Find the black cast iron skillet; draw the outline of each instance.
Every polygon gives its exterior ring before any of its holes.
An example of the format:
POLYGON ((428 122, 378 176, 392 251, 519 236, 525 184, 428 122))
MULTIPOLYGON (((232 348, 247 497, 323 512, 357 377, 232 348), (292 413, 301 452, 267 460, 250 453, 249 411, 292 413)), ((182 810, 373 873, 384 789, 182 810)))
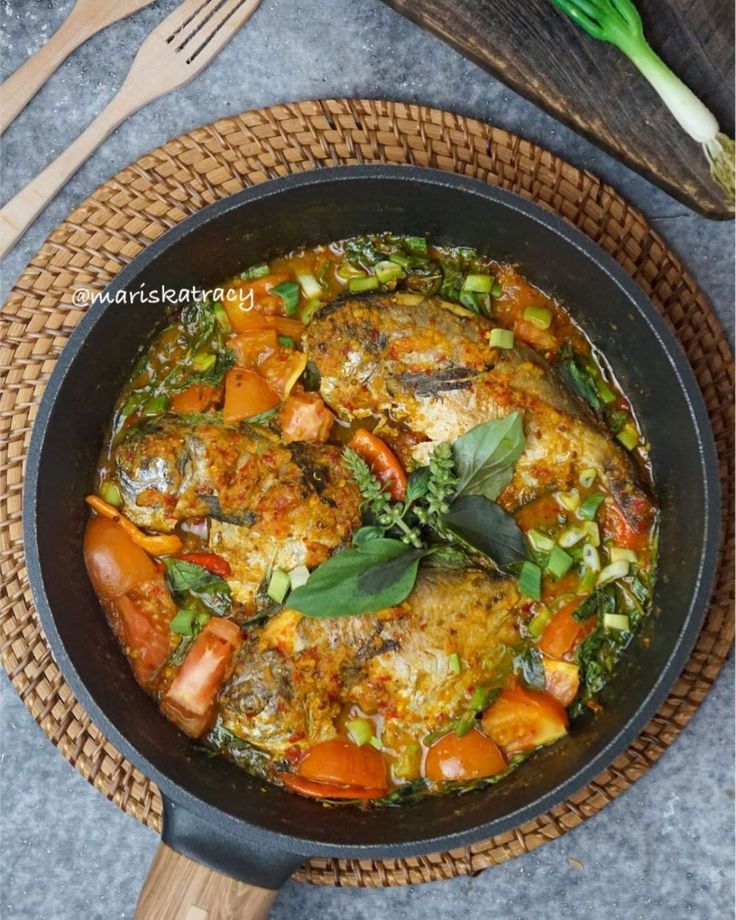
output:
POLYGON ((406 167, 373 166, 319 170, 266 183, 205 208, 154 243, 113 281, 107 292, 214 286, 245 266, 297 247, 388 228, 398 233, 429 234, 433 241, 468 245, 519 264, 522 272, 545 290, 562 297, 593 342, 601 347, 634 404, 649 442, 661 516, 660 562, 656 591, 656 611, 603 695, 603 714, 576 722, 568 739, 538 753, 501 784, 460 796, 431 797, 407 807, 368 810, 327 807, 261 782, 221 758, 209 758, 160 714, 154 702, 137 686, 107 624, 86 575, 82 555, 85 502, 111 408, 140 348, 163 323, 167 307, 146 303, 93 304, 64 350, 47 385, 33 433, 25 481, 24 519, 26 556, 36 604, 47 636, 67 682, 100 728, 126 757, 158 784, 164 799, 163 841, 171 847, 236 879, 275 890, 307 856, 381 858, 444 850, 489 837, 541 814, 591 780, 626 747, 655 712, 681 670, 697 636, 712 586, 717 550, 719 488, 714 445, 705 408, 692 372, 671 333, 648 300, 613 260, 561 219, 511 194, 454 174, 406 167))

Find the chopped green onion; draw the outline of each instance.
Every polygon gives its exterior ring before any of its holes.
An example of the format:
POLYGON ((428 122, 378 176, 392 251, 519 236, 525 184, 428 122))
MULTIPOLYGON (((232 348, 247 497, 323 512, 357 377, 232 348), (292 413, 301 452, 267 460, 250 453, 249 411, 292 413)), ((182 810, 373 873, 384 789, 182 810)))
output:
POLYGON ((388 256, 388 261, 397 265, 403 268, 410 268, 412 260, 408 257, 400 253, 393 253, 388 256))
POLYGON ((215 364, 217 359, 215 354, 204 352, 199 352, 192 358, 192 366, 195 371, 199 373, 205 373, 211 369, 215 364))
POLYGON ((597 470, 594 468, 589 468, 582 471, 579 476, 579 484, 584 488, 590 488, 593 484, 597 476, 597 470))
POLYGON ((540 307, 526 307, 523 312, 523 319, 531 323, 537 328, 541 330, 547 330, 551 326, 553 315, 551 309, 540 307))
POLYGON ((491 300, 489 294, 484 294, 467 291, 461 291, 459 294, 459 303, 468 310, 477 314, 490 318, 491 316, 491 300))
POLYGON ((296 343, 292 337, 283 335, 279 335, 277 338, 279 345, 290 348, 294 348, 296 343))
POLYGON ((123 501, 121 491, 118 485, 108 480, 102 483, 98 491, 98 493, 103 500, 109 504, 117 508, 122 507, 123 501))
POLYGON ((465 279, 462 286, 462 291, 486 294, 490 294, 493 286, 493 277, 487 274, 469 274, 465 279))
POLYGON ((379 279, 375 276, 366 276, 364 277, 357 277, 349 279, 349 288, 350 292, 356 293, 378 289, 379 285, 379 279))
POLYGON ((377 750, 381 751, 384 748, 381 742, 376 736, 372 736, 369 740, 369 744, 377 750))
POLYGON ((170 630, 178 635, 187 636, 193 635, 194 631, 194 623, 196 615, 196 610, 184 608, 179 610, 170 623, 170 630))
POLYGON ((404 273, 402 267, 391 261, 381 261, 375 265, 374 271, 376 276, 381 284, 386 284, 403 277, 404 273))
POLYGON ((304 565, 299 565, 289 572, 289 576, 291 587, 294 589, 303 585, 308 581, 310 574, 309 569, 304 565))
POLYGON ((322 301, 316 298, 315 298, 308 301, 304 306, 301 311, 300 317, 302 322, 307 325, 310 322, 314 315, 323 305, 322 301))
POLYGON ((373 725, 368 719, 362 718, 354 718, 345 723, 347 729, 350 736, 356 745, 362 746, 370 742, 373 736, 373 725))
POLYGON ((250 280, 266 276, 270 273, 270 266, 264 263, 252 266, 243 272, 241 274, 241 278, 245 280, 250 280))
POLYGON ((609 553, 611 562, 619 562, 624 561, 633 564, 637 564, 638 560, 636 553, 632 550, 624 548, 615 547, 611 547, 609 553))
POLYGON ((593 521, 585 521, 583 524, 583 528, 585 532, 588 542, 594 547, 600 547, 600 532, 598 524, 593 521))
POLYGON ((624 577, 629 574, 630 564, 626 561, 618 561, 610 564, 602 569, 598 576, 596 584, 600 586, 604 585, 624 577))
POLYGON ((580 504, 580 496, 576 489, 569 492, 560 492, 556 493, 555 497, 559 504, 565 509, 573 512, 577 510, 580 504))
POLYGON ((490 346, 505 349, 513 349, 515 341, 514 331, 502 328, 495 328, 490 331, 489 338, 490 346))
POLYGON ((604 628, 620 631, 627 631, 630 629, 629 618, 627 615, 614 613, 603 613, 603 624, 604 628))
POLYGON ((492 689, 481 687, 476 687, 474 690, 469 703, 469 708, 474 711, 478 711, 486 707, 493 692, 492 689))
POLYGON ((546 570, 555 578, 560 578, 568 572, 573 563, 573 558, 558 546, 553 546, 546 565, 546 570))
POLYGON ((428 246, 426 238, 415 236, 408 236, 403 238, 403 242, 406 248, 414 255, 427 256, 428 252, 428 246))
POLYGON ((576 588, 576 595, 590 595, 596 586, 597 572, 591 568, 586 568, 581 577, 576 588))
POLYGON ((598 380, 596 384, 598 394, 603 403, 609 405, 617 400, 617 394, 608 386, 606 382, 602 380, 598 380))
POLYGON ((268 595, 275 603, 282 603, 290 588, 291 584, 289 575, 281 569, 275 568, 272 573, 267 590, 268 595))
POLYGON ((213 305, 213 311, 217 322, 223 332, 228 334, 232 332, 232 327, 226 310, 220 302, 215 302, 213 305))
POLYGON ((361 269, 353 265, 348 261, 344 259, 335 270, 335 278, 344 284, 348 282, 349 279, 359 277, 365 277, 366 273, 361 269))
POLYGON ((537 530, 533 529, 528 531, 527 538, 532 548, 536 551, 542 553, 547 553, 551 551, 555 544, 553 540, 537 530))
POLYGON ((582 557, 584 565, 593 573, 597 573, 601 570, 600 555, 596 547, 587 542, 583 548, 583 553, 582 557))
POLYGON ((297 273, 297 280, 305 297, 308 299, 321 296, 322 291, 322 287, 312 273, 297 273))
POLYGON ((539 638, 552 618, 552 611, 545 605, 540 605, 540 608, 528 625, 528 631, 533 638, 539 638))
POLYGON ((300 293, 300 287, 296 282, 290 281, 284 281, 269 289, 269 293, 279 296, 283 302, 286 315, 293 316, 297 311, 300 293))
POLYGON ((559 535, 557 541, 558 545, 566 549, 568 549, 580 542, 586 535, 585 529, 581 526, 577 525, 573 525, 564 529, 559 535))
POLYGON ((461 674, 462 666, 461 661, 458 652, 454 652, 449 656, 450 666, 452 671, 457 675, 461 674))
POLYGON ((160 415, 166 412, 169 406, 169 397, 162 395, 150 399, 144 406, 142 410, 142 415, 145 417, 152 417, 160 415))
POLYGON ((532 598, 534 600, 540 600, 541 596, 541 583, 542 571, 540 567, 534 563, 526 561, 521 564, 519 579, 519 590, 522 595, 532 598))
POLYGON ((498 280, 494 278, 492 286, 491 295, 494 297, 499 297, 503 293, 503 289, 501 285, 498 280))
POLYGON ((580 519, 588 521, 592 521, 595 519, 598 509, 605 497, 603 493, 591 493, 583 502, 578 509, 577 514, 580 519))
POLYGON ((639 436, 635 426, 631 423, 627 423, 617 434, 616 436, 620 443, 628 450, 633 450, 638 446, 639 440, 639 436))

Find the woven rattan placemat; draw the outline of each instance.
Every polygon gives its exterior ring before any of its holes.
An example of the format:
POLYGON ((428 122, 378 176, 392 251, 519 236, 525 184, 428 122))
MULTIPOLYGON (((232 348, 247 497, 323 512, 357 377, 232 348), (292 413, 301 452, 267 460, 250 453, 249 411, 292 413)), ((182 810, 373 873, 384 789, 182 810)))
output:
POLYGON ((390 102, 342 99, 274 106, 223 119, 177 138, 131 164, 99 188, 54 231, 18 281, 0 317, 0 657, 18 693, 49 738, 77 770, 114 803, 157 831, 161 825, 161 802, 157 788, 115 750, 77 703, 53 660, 34 611, 24 562, 21 526, 21 496, 24 460, 36 408, 56 359, 81 315, 71 296, 80 285, 99 291, 133 258, 153 240, 198 209, 241 189, 289 173, 336 165, 379 162, 415 164, 459 172, 515 192, 562 215, 603 247, 627 270, 666 318, 689 357, 703 392, 717 438, 726 511, 719 578, 700 639, 676 686, 653 720, 624 754, 574 797, 526 825, 473 846, 427 857, 379 861, 313 860, 297 873, 298 880, 327 885, 374 886, 409 884, 473 873, 528 851, 567 832, 598 811, 646 772, 692 717, 729 654, 733 639, 734 536, 731 512, 733 497, 733 366, 731 352, 713 313, 668 246, 613 189, 533 144, 486 124, 435 109, 390 102))

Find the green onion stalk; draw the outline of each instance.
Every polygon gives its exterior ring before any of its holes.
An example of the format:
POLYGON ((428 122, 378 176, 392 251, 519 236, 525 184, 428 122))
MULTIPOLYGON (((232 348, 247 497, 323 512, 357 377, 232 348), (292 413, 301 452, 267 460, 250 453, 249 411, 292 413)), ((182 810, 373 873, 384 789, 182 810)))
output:
POLYGON ((731 204, 736 196, 736 171, 735 166, 736 148, 733 140, 721 132, 715 116, 671 70, 654 51, 645 38, 639 13, 631 0, 550 0, 554 5, 594 38, 612 43, 629 58, 653 87, 685 132, 702 146, 713 179, 722 189, 731 204))

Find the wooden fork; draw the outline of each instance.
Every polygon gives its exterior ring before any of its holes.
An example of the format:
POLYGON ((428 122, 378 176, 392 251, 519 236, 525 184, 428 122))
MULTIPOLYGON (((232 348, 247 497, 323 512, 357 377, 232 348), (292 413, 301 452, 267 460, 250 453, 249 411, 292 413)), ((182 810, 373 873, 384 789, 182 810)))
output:
POLYGON ((101 3, 97 0, 77 0, 69 15, 45 45, 30 57, 25 63, 0 85, 0 135, 4 131, 66 58, 78 47, 92 36, 109 25, 149 5, 153 0, 117 0, 113 3, 101 3))
POLYGON ((150 33, 141 46, 120 89, 107 106, 69 148, 10 200, 0 211, 0 257, 6 253, 39 213, 109 134, 129 116, 152 101, 187 83, 203 70, 250 17, 260 4, 260 0, 184 0, 181 4, 150 33))

